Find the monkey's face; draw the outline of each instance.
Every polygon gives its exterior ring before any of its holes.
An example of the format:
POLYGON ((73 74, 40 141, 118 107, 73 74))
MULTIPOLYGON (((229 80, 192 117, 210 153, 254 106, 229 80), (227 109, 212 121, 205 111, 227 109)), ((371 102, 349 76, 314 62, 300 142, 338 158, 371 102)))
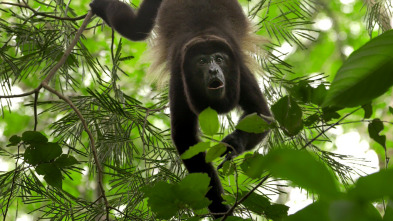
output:
POLYGON ((194 47, 185 57, 183 68, 183 79, 185 91, 189 105, 194 112, 198 113, 209 106, 221 114, 229 111, 237 105, 239 94, 239 71, 233 59, 233 56, 226 51, 216 47, 194 47))
POLYGON ((204 92, 209 100, 213 100, 212 101, 221 99, 225 96, 226 84, 226 78, 225 74, 229 73, 229 66, 230 58, 226 53, 222 52, 214 52, 216 53, 202 54, 197 54, 191 58, 190 63, 190 70, 193 70, 192 76, 195 80, 195 82, 204 92))

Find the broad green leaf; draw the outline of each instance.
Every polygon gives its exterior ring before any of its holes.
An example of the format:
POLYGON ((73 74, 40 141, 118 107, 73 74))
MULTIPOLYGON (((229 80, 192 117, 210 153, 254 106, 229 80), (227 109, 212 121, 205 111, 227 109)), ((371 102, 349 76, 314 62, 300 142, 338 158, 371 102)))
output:
POLYGON ((340 118, 340 115, 336 112, 341 108, 328 107, 326 107, 322 109, 322 113, 323 113, 322 117, 325 122, 328 122, 332 120, 332 119, 336 119, 340 118))
MULTIPOLYGON (((252 219, 246 219, 239 217, 233 216, 229 216, 224 220, 227 221, 252 221, 252 219)), ((215 221, 219 221, 223 219, 221 218, 217 219, 213 220, 215 221)))
POLYGON ((266 218, 274 220, 280 220, 285 217, 287 217, 288 212, 289 208, 288 206, 280 204, 274 204, 270 206, 269 206, 265 212, 265 214, 266 218))
POLYGON ((385 212, 383 219, 383 221, 392 221, 393 219, 393 200, 392 202, 393 197, 392 199, 391 197, 387 204, 385 212))
POLYGON ((44 173, 44 180, 50 185, 57 188, 61 189, 62 187, 62 175, 60 169, 55 166, 52 164, 42 164, 38 166, 37 166, 36 170, 41 172, 42 173, 44 173), (39 166, 44 165, 41 167, 39 166))
POLYGON ((312 89, 311 100, 312 103, 317 105, 320 106, 321 106, 326 96, 327 92, 325 85, 321 84, 316 88, 314 90, 314 88, 312 89))
POLYGON ((329 217, 328 204, 317 201, 292 215, 288 216, 289 217, 282 219, 285 221, 316 221, 316 213, 317 215, 317 220, 320 221, 332 221, 329 217))
POLYGON ((261 174, 266 168, 273 176, 290 180, 295 184, 301 187, 314 192, 325 198, 337 198, 339 193, 337 184, 334 177, 323 163, 317 160, 309 153, 305 150, 281 149, 273 149, 265 156, 255 158, 260 162, 254 162, 249 166, 248 170, 255 170, 253 174, 261 174))
POLYGON ((381 216, 376 208, 370 203, 361 203, 353 201, 345 200, 341 200, 337 201, 333 201, 329 207, 329 215, 331 220, 344 221, 380 221, 382 220, 381 216))
POLYGON ((378 143, 386 150, 386 137, 385 135, 381 135, 379 134, 384 128, 384 126, 380 119, 374 119, 368 126, 368 132, 370 137, 378 143))
POLYGON ((177 184, 175 190, 176 194, 183 203, 188 205, 192 208, 196 210, 204 208, 208 206, 212 202, 205 197, 206 194, 210 188, 209 185, 210 181, 210 177, 205 173, 192 173, 187 175, 184 179, 177 184))
MULTIPOLYGON (((264 214, 266 210, 270 207, 270 201, 265 197, 255 193, 256 192, 252 192, 247 198, 246 200, 241 203, 246 207, 246 208, 255 213, 260 215, 264 214)), ((239 194, 239 198, 241 198, 247 194, 247 192, 243 192, 239 194)))
POLYGON ((179 208, 180 203, 174 190, 174 185, 166 183, 167 182, 159 181, 153 186, 149 186, 142 188, 142 190, 148 198, 148 203, 154 213, 156 214, 157 218, 164 219, 169 219, 176 214, 179 208))
MULTIPOLYGON (((254 192, 252 192, 242 203, 242 205, 246 207, 249 210, 255 213, 260 215, 264 215, 267 218, 275 220, 279 220, 287 216, 288 207, 284 205, 276 204, 271 205, 269 199, 265 197, 254 192)), ((239 194, 239 198, 243 198, 247 193, 248 192, 242 192, 239 194)), ((235 200, 234 198, 233 201, 235 200)))
POLYGON ((302 80, 293 84, 291 88, 287 88, 287 89, 292 97, 302 101, 302 102, 306 103, 310 102, 312 95, 313 89, 306 80, 302 80))
POLYGON ((373 112, 372 106, 370 102, 369 104, 363 105, 362 107, 365 113, 364 114, 364 118, 367 119, 371 117, 373 112))
POLYGON ((178 210, 185 208, 187 205, 196 210, 201 209, 207 207, 211 203, 205 196, 209 189, 210 178, 207 174, 197 173, 192 173, 187 175, 183 180, 176 184, 169 184, 165 182, 161 181, 156 183, 152 186, 143 187, 142 190, 148 198, 148 203, 152 210, 157 216, 157 218, 164 219, 169 219, 176 214, 178 210))
POLYGON ((220 143, 212 147, 207 151, 206 155, 205 160, 207 163, 211 162, 222 155, 223 154, 224 154, 227 149, 227 148, 224 144, 220 143))
POLYGON ((54 163, 43 163, 39 165, 35 168, 35 169, 37 173, 37 174, 41 175, 45 175, 46 174, 51 172, 49 171, 52 171, 55 166, 55 165, 52 164, 54 163))
POLYGON ((209 107, 200 113, 198 117, 200 126, 204 134, 209 135, 213 135, 217 133, 219 129, 219 123, 218 116, 217 112, 209 107))
POLYGON ((261 118, 258 114, 254 113, 249 115, 248 115, 239 121, 239 122, 235 128, 249 133, 262 133, 269 130, 270 126, 266 121, 261 118))
POLYGON ((181 155, 181 159, 189 159, 198 154, 207 150, 210 146, 210 142, 200 142, 193 146, 192 146, 186 151, 181 155))
POLYGON ((368 103, 375 98, 386 92, 393 84, 393 30, 391 30, 371 40, 363 46, 351 54, 338 71, 333 81, 326 97, 322 106, 354 107, 368 103))
POLYGON ((359 178, 355 185, 354 189, 351 189, 348 193, 352 198, 359 199, 370 202, 375 200, 380 199, 385 196, 389 196, 393 199, 393 170, 391 169, 389 170, 385 170, 363 177, 359 178))
POLYGON ((9 140, 10 144, 7 145, 7 147, 10 146, 14 146, 18 144, 19 144, 22 139, 22 138, 16 135, 13 135, 9 140))
POLYGON ((302 112, 300 108, 294 99, 289 96, 284 96, 286 97, 282 97, 279 101, 272 105, 271 109, 275 117, 275 118, 283 129, 284 133, 289 136, 293 136, 297 134, 302 130, 303 126, 302 116, 302 112))
POLYGON ((78 164, 78 162, 75 157, 65 154, 63 154, 55 160, 54 163, 57 167, 62 168, 68 167, 74 165, 74 164, 78 164))
POLYGON ((44 163, 49 162, 49 161, 54 159, 62 154, 62 150, 60 146, 56 143, 42 143, 40 144, 36 144, 27 148, 24 154, 24 158, 26 162, 34 166, 40 163, 44 163))
POLYGON ((235 170, 235 165, 231 162, 233 161, 228 161, 224 162, 224 163, 222 167, 222 173, 226 176, 232 175, 233 174, 235 170))
POLYGON ((25 131, 22 135, 22 140, 27 143, 30 144, 35 144, 44 143, 48 142, 48 139, 43 135, 39 132, 33 131, 25 131))
POLYGON ((266 172, 266 168, 261 167, 263 164, 263 160, 264 156, 260 154, 256 153, 254 154, 248 154, 244 157, 244 161, 243 162, 240 166, 244 173, 249 177, 254 179, 259 178, 261 177, 264 172, 266 172))
POLYGON ((393 113, 393 108, 389 106, 389 111, 392 115, 393 113))
POLYGON ((304 125, 306 126, 310 126, 312 125, 319 120, 319 118, 318 114, 315 114, 311 115, 305 119, 304 125))

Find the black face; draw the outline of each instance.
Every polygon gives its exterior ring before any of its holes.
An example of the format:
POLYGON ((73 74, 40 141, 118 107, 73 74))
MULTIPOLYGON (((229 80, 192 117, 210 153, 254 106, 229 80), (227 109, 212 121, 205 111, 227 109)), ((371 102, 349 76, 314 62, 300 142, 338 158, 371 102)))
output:
POLYGON ((234 60, 232 55, 227 52, 227 50, 221 48, 213 45, 196 45, 186 55, 183 67, 183 79, 186 96, 191 109, 197 114, 201 111, 208 107, 215 109, 219 113, 225 113, 233 109, 237 105, 239 98, 239 70, 234 60))
POLYGON ((200 88, 205 91, 207 97, 211 100, 219 100, 225 96, 226 85, 225 78, 225 73, 229 73, 229 64, 230 60, 228 54, 221 52, 216 52, 209 54, 198 54, 192 57, 190 61, 190 65, 194 71, 193 71, 195 75, 197 75, 196 83, 201 86, 200 88))

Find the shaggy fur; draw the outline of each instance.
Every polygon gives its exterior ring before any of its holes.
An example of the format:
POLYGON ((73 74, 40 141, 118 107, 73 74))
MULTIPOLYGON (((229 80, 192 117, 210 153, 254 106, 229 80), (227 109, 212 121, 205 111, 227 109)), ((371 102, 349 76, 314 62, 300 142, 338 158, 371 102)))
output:
MULTIPOLYGON (((94 0, 91 4, 92 11, 102 18, 119 33, 132 40, 141 40, 147 37, 156 22, 156 35, 154 39, 152 72, 159 73, 159 78, 166 79, 169 75, 169 96, 170 102, 172 139, 179 153, 184 153, 189 147, 199 143, 198 114, 204 109, 209 106, 221 113, 225 113, 237 107, 241 107, 244 113, 241 118, 252 113, 256 113, 266 116, 271 116, 270 111, 253 74, 250 70, 253 70, 251 55, 258 49, 259 38, 253 33, 250 23, 244 14, 237 0, 144 0, 136 14, 128 5, 116 0, 94 0), (202 85, 197 85, 191 80, 191 76, 195 78, 194 71, 195 67, 187 65, 190 50, 193 55, 206 53, 206 49, 211 53, 224 51, 229 57, 227 70, 224 74, 225 78, 225 95, 211 100, 200 92, 207 89, 202 85)), ((183 161, 189 173, 207 173, 211 179, 210 184, 211 188, 206 195, 212 202, 209 206, 209 210, 215 214, 216 219, 229 210, 229 206, 224 204, 222 196, 223 190, 220 180, 214 167, 209 163, 205 163, 205 152, 183 161)), ((257 134, 236 130, 221 141, 233 149, 233 153, 227 154, 227 159, 253 148, 265 138, 268 132, 257 134)))

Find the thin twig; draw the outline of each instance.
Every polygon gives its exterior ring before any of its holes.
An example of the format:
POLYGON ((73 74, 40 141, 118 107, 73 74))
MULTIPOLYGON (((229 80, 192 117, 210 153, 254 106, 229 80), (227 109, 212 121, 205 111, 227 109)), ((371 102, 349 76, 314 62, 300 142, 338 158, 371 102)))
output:
MULTIPOLYGON (((70 45, 69 45, 61 58, 57 64, 52 68, 47 76, 41 83, 37 88, 32 91, 23 94, 15 95, 4 96, 0 96, 0 98, 11 98, 28 96, 35 93, 35 102, 34 106, 35 110, 35 117, 37 116, 36 109, 36 102, 38 98, 38 94, 41 88, 44 88, 50 92, 56 95, 65 102, 74 110, 78 117, 81 121, 83 126, 89 137, 90 143, 91 148, 95 164, 97 168, 98 178, 98 184, 102 195, 98 199, 103 198, 105 204, 106 214, 106 220, 109 220, 110 208, 108 200, 105 194, 105 190, 103 184, 103 171, 102 167, 98 158, 97 150, 95 146, 95 141, 93 135, 89 129, 87 124, 83 116, 77 107, 73 103, 70 99, 65 96, 48 85, 50 81, 54 76, 59 69, 63 66, 71 52, 79 40, 82 33, 85 29, 90 20, 93 14, 90 10, 85 17, 83 23, 79 29, 70 45)), ((36 130, 36 123, 35 128, 36 130)))
POLYGON ((363 107, 360 107, 351 112, 347 114, 335 123, 330 126, 326 129, 322 131, 315 137, 304 145, 301 149, 303 149, 310 145, 311 144, 324 134, 331 129, 338 125, 342 121, 346 118, 351 115, 363 107))
POLYGON ((39 91, 37 91, 35 92, 34 103, 34 107, 33 105, 34 113, 34 131, 36 131, 37 130, 38 120, 37 105, 39 93, 39 91))
POLYGON ((25 4, 21 4, 6 2, 0 2, 0 4, 10 5, 15 6, 22 8, 25 8, 30 10, 33 12, 33 16, 41 16, 51 18, 53 18, 57 20, 62 20, 75 21, 84 19, 87 15, 87 14, 73 18, 67 17, 62 17, 56 16, 41 12, 39 12, 29 6, 30 5, 25 4))
POLYGON ((42 87, 41 85, 39 86, 35 89, 31 91, 21 94, 13 95, 2 95, 1 94, 0 99, 7 98, 11 98, 24 97, 34 94, 39 91, 42 87))
POLYGON ((74 111, 77 115, 78 117, 81 121, 83 126, 89 137, 94 160, 98 171, 97 170, 98 176, 98 181, 99 187, 101 191, 101 196, 104 200, 107 212, 106 216, 106 220, 109 220, 109 203, 107 199, 105 194, 105 190, 103 184, 103 172, 102 167, 100 163, 95 145, 95 141, 93 135, 90 130, 83 116, 79 110, 73 103, 71 100, 59 92, 49 86, 44 82, 42 84, 45 89, 56 95, 61 99, 67 103, 74 111))
POLYGON ((6 209, 4 214, 3 219, 6 220, 6 218, 9 206, 13 193, 15 182, 16 177, 17 173, 19 173, 17 169, 18 167, 19 154, 19 150, 20 146, 18 144, 18 152, 17 159, 15 163, 15 172, 13 176, 11 188, 9 197, 7 201, 6 209))
POLYGON ((86 27, 90 20, 93 14, 90 10, 86 17, 78 31, 75 36, 73 40, 67 48, 60 60, 51 70, 48 75, 44 80, 43 83, 45 82, 47 85, 49 82, 53 77, 56 73, 58 69, 60 69, 61 66, 63 66, 71 52, 79 40, 82 33, 86 27))

